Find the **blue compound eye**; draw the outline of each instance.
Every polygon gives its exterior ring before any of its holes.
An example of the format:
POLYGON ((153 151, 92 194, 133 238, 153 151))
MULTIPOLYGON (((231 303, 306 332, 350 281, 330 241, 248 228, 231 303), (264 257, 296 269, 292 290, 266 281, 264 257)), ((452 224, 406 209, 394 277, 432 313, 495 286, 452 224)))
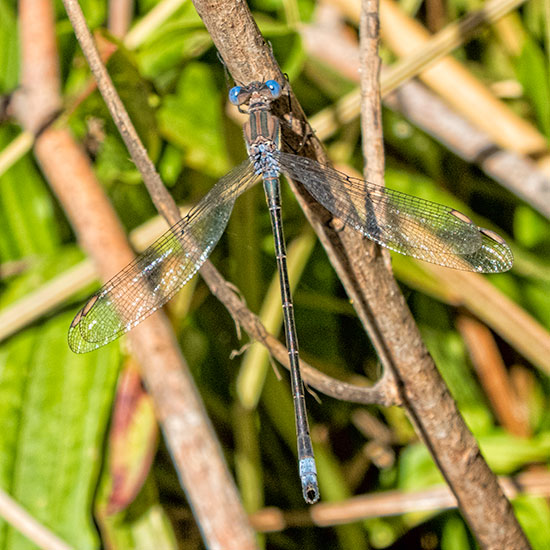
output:
POLYGON ((265 82, 265 85, 271 92, 272 97, 276 99, 280 96, 281 91, 281 87, 277 81, 273 80, 269 80, 265 82))
POLYGON ((239 105, 239 95, 240 93, 242 88, 239 86, 234 86, 229 92, 229 99, 231 103, 235 105, 239 105))

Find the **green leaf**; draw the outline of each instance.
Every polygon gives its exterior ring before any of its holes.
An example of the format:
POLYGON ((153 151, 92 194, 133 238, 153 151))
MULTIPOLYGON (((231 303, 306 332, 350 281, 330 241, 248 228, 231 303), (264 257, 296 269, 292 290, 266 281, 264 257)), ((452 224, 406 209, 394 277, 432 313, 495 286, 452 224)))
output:
POLYGON ((399 488, 405 490, 416 490, 431 486, 436 484, 440 484, 443 480, 442 476, 435 466, 430 454, 423 444, 418 443, 409 445, 401 454, 399 460, 399 488))
MULTIPOLYGON (((477 439, 484 457, 492 470, 499 475, 504 475, 512 473, 522 467, 534 462, 543 462, 547 457, 550 451, 550 434, 545 432, 531 439, 526 439, 513 436, 502 430, 495 429, 492 434, 479 437, 477 439)), ((399 465, 399 486, 406 490, 424 488, 441 482, 442 478, 425 446, 420 444, 407 447, 401 454, 399 465)))
POLYGON ((470 428, 477 435, 484 433, 492 426, 492 416, 488 409, 482 393, 468 363, 464 343, 462 339, 456 332, 451 330, 446 307, 422 296, 418 296, 415 302, 415 308, 420 317, 430 320, 430 326, 421 325, 422 334, 425 339, 426 344, 437 365, 440 372, 467 421, 470 428))
POLYGON ((548 235, 550 234, 548 221, 530 207, 523 205, 519 205, 516 209, 514 215, 514 235, 518 243, 526 247, 531 248, 549 241, 548 235))
POLYGON ((550 96, 550 73, 548 69, 548 60, 543 52, 540 48, 533 40, 526 36, 522 51, 517 61, 517 70, 518 78, 523 85, 525 94, 533 103, 539 126, 546 136, 550 138, 550 103, 548 99, 550 96))
MULTIPOLYGON (((110 184, 117 182, 140 183, 142 178, 125 145, 99 92, 93 92, 73 113, 70 120, 72 130, 78 138, 84 140, 89 136, 90 121, 100 128, 99 144, 96 161, 97 174, 103 183, 110 184)), ((158 159, 161 148, 161 139, 159 135, 155 110, 149 101, 153 92, 151 84, 143 79, 136 67, 134 55, 116 43, 118 47, 107 63, 107 68, 117 91, 144 146, 153 162, 158 159)), ((69 89, 75 91, 82 87, 84 75, 89 80, 89 73, 84 73, 74 68, 69 76, 69 89)), ((109 36, 105 34, 104 40, 110 40, 109 36)))
MULTIPOLYGON (((157 489, 152 479, 148 478, 143 488, 136 499, 127 510, 112 515, 108 515, 98 511, 98 522, 111 550, 149 550, 155 548, 163 550, 178 550, 178 545, 169 520, 159 502, 157 489)), ((104 498, 104 494, 100 494, 100 501, 104 498)), ((108 484, 104 479, 101 484, 108 484)), ((103 486, 101 492, 105 491, 103 486)))
POLYGON ((168 186, 175 184, 180 173, 181 173, 183 166, 181 151, 176 148, 168 144, 164 150, 160 162, 159 169, 163 182, 168 186))
POLYGON ((81 0, 80 4, 86 20, 87 25, 92 29, 104 24, 106 19, 107 13, 107 4, 93 0, 81 0))
POLYGON ((175 95, 166 96, 158 114, 160 128, 167 140, 183 150, 186 164, 211 176, 219 177, 225 174, 231 167, 223 139, 223 118, 221 109, 222 101, 221 93, 216 84, 210 70, 206 65, 198 63, 192 63, 183 70, 175 95))
MULTIPOLYGON (((59 241, 58 230, 52 198, 44 181, 38 172, 30 156, 26 155, 12 166, 0 179, 0 262, 21 258, 27 256, 35 256, 47 254, 54 251, 59 241)), ((0 128, 0 149, 4 148, 14 137, 14 133, 7 128, 0 128)))
POLYGON ((178 14, 172 17, 146 40, 137 53, 140 68, 143 74, 149 78, 154 79, 157 86, 162 88, 168 80, 172 82, 179 76, 182 63, 197 57, 212 45, 212 41, 191 2, 187 2, 178 10, 178 14))
POLYGON ((530 439, 526 439, 513 436, 506 432, 495 430, 494 434, 482 436, 479 440, 479 444, 483 454, 492 470, 499 474, 509 474, 516 471, 520 468, 534 462, 545 462, 550 452, 550 432, 544 432, 530 439))
POLYGON ((462 519, 452 515, 444 524, 441 539, 441 550, 465 550, 470 547, 469 540, 468 531, 462 519))
POLYGON ((10 93, 17 85, 19 70, 19 52, 18 29, 16 14, 10 5, 6 0, 0 0, 0 94, 10 93))
POLYGON ((137 68, 134 55, 123 47, 119 46, 115 53, 110 57, 107 66, 110 75, 124 105, 138 133, 146 148, 150 158, 155 162, 160 152, 160 138, 158 133, 155 110, 151 106, 149 98, 153 91, 151 85, 142 77, 137 68))
POLYGON ((550 507, 546 499, 527 495, 520 495, 514 499, 513 504, 514 511, 534 550, 547 550, 550 537, 550 507))
MULTIPOLYGON (((3 345, 0 354, 0 426, 4 443, 0 447, 0 484, 34 517, 78 550, 98 548, 98 538, 91 514, 93 497, 102 460, 103 439, 109 419, 111 402, 116 381, 119 352, 117 346, 111 346, 92 354, 81 356, 74 355, 67 346, 66 332, 74 311, 52 319, 42 326, 24 331, 3 345)), ((36 547, 13 527, 3 524, 0 530, 0 547, 16 550, 36 547)))

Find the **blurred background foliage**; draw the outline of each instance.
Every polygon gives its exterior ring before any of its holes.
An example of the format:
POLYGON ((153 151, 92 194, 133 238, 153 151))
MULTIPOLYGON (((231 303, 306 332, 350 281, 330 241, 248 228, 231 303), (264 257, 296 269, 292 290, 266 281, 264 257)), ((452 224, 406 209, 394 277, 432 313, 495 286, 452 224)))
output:
MULTIPOLYGON (((72 355, 66 344, 67 327, 86 296, 101 284, 97 280, 0 344, 0 484, 42 522, 77 548, 199 548, 203 545, 163 442, 157 437, 151 406, 142 395, 125 432, 109 435, 119 372, 125 372, 129 361, 122 341, 85 356, 72 355), (122 472, 125 487, 118 487, 115 471, 122 472)), ((180 204, 193 205, 225 173, 246 156, 240 128, 227 105, 228 80, 209 37, 190 2, 186 2, 135 49, 119 48, 108 61, 109 72, 166 185, 180 204)), ((168 312, 250 514, 267 505, 288 509, 304 508, 297 480, 292 405, 285 371, 279 382, 267 358, 249 349, 233 358, 232 354, 248 340, 237 340, 233 320, 198 278, 168 306, 168 312), (251 388, 245 383, 251 359, 256 384, 251 388)), ((394 269, 428 347, 491 467, 500 475, 547 468, 550 449, 549 364, 532 364, 501 338, 494 339, 515 396, 522 433, 514 433, 504 423, 487 393, 486 381, 475 372, 459 321, 468 313, 445 302, 444 294, 422 265, 407 258, 393 256, 394 269)), ((550 224, 541 214, 394 112, 384 110, 387 186, 451 205, 470 214, 479 225, 496 229, 514 248, 517 270, 486 279, 547 329, 550 325, 550 224)), ((391 490, 418 490, 442 482, 439 472, 401 410, 353 405, 322 397, 308 400, 323 501, 340 500, 358 494, 391 490)), ((294 247, 296 317, 303 358, 321 370, 343 380, 377 379, 381 366, 320 244, 316 242, 287 186, 283 197, 286 241, 294 247)), ((0 308, 17 307, 17 301, 84 259, 69 224, 30 153, 0 176, 0 308)), ((453 55, 547 139, 550 135, 549 24, 542 0, 531 0, 509 18, 521 47, 513 54, 498 30, 485 30, 453 55)), ((59 54, 70 127, 93 160, 95 170, 126 228, 131 231, 156 214, 98 92, 82 95, 91 78, 59 0, 56 5, 59 54)), ((333 528, 300 527, 261 536, 260 543, 268 548, 421 548, 464 549, 477 547, 459 513, 413 510, 404 515, 371 519, 333 528)), ((297 22, 311 23, 319 6, 312 0, 254 0, 249 3, 258 23, 308 115, 313 116, 356 86, 305 48, 297 22)), ((268 307, 268 287, 277 277, 268 216, 259 185, 239 199, 226 232, 212 256, 213 263, 237 286, 254 312, 268 307)), ((0 93, 9 93, 17 86, 19 69, 16 1, 0 0, 0 93)), ((429 1, 401 0, 401 8, 435 31, 482 3, 462 0, 429 1)), ((521 496, 513 505, 534 549, 549 548, 550 507, 544 498, 521 496)), ((362 171, 358 120, 340 126, 326 144, 334 160, 362 171)), ((107 1, 81 0, 88 24, 106 39, 107 1)), ((35 546, 0 520, 0 547, 12 550, 35 546)), ((21 131, 7 122, 0 129, 0 151, 21 131)), ((134 24, 158 3, 154 0, 136 0, 134 24)), ((381 44, 383 60, 392 63, 392 53, 381 44)), ((347 31, 354 37, 357 29, 348 21, 347 31)))

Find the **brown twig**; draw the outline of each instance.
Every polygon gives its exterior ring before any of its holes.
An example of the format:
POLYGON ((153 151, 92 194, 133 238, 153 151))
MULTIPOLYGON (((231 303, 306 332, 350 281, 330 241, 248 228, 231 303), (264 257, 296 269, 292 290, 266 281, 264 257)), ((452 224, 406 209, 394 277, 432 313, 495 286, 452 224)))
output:
POLYGON ((14 94, 12 106, 14 112, 26 130, 34 133, 40 130, 52 117, 59 109, 61 105, 59 71, 55 33, 43 33, 43 22, 51 22, 53 16, 51 2, 37 2, 34 10, 31 14, 24 9, 20 9, 20 37, 24 62, 21 67, 20 86, 18 93, 14 94), (31 47, 34 42, 40 43, 40 48, 31 47))
POLYGON ((460 315, 457 320, 457 325, 468 349, 473 364, 498 421, 511 433, 520 437, 528 437, 530 432, 527 407, 519 399, 509 378, 504 363, 493 336, 488 328, 472 316, 460 315))
MULTIPOLYGON (((325 527, 350 523, 383 516, 390 516, 422 511, 432 511, 457 508, 456 499, 447 486, 437 486, 413 492, 393 491, 356 496, 341 502, 317 504, 308 509, 307 513, 291 511, 286 512, 274 507, 266 508, 250 516, 252 524, 257 531, 266 532, 281 531, 291 527, 316 525, 325 527)), ((521 494, 526 494, 543 497, 550 497, 550 475, 545 471, 523 473, 514 477, 499 477, 499 482, 507 497, 511 499, 521 494)), ((508 545, 499 550, 508 550, 508 545)))
MULTIPOLYGON (((472 434, 468 431, 420 338, 418 331, 395 282, 375 253, 351 230, 345 227, 336 233, 330 226, 331 217, 296 184, 294 191, 306 215, 319 236, 364 326, 376 328, 369 334, 379 355, 390 362, 408 411, 433 456, 456 496, 463 513, 482 546, 486 548, 529 548, 528 544, 514 516, 510 505, 480 453, 472 434)), ((244 4, 218 0, 195 0, 195 6, 235 80, 241 82, 271 78, 281 78, 280 71, 273 59, 270 49, 259 33, 250 13, 244 4)), ((318 142, 313 137, 303 149, 304 156, 313 156, 322 161, 327 160, 318 142)), ((293 117, 304 121, 303 113, 292 95, 293 117)))
POLYGON ((379 43, 379 31, 380 25, 378 0, 364 0, 361 2, 359 55, 360 61, 361 87, 361 110, 362 144, 366 167, 364 171, 366 180, 379 185, 384 185, 384 171, 385 167, 383 138, 382 131, 382 115, 380 81, 381 62, 378 51, 379 43))

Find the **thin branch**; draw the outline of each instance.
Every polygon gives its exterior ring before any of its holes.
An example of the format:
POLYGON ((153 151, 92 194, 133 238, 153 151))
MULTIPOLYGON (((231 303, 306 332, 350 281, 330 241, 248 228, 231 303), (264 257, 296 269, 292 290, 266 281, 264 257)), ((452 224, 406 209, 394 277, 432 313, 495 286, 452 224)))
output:
MULTIPOLYGON (((251 523, 257 531, 264 532, 282 531, 291 527, 312 525, 326 527, 351 523, 383 516, 391 516, 424 511, 438 511, 457 507, 456 499, 447 486, 436 486, 412 492, 390 491, 356 496, 340 502, 317 504, 308 509, 306 514, 302 511, 283 511, 275 507, 266 508, 250 516, 251 523)), ((499 482, 508 498, 512 499, 522 494, 550 498, 550 475, 545 471, 539 472, 526 472, 513 477, 499 477, 499 482)), ((508 549, 508 545, 498 550, 508 549)))
POLYGON ((361 4, 360 29, 360 49, 361 99, 361 117, 363 153, 365 160, 365 177, 367 181, 380 185, 384 185, 384 173, 385 169, 384 148, 382 130, 382 115, 380 78, 381 60, 378 53, 379 41, 379 31, 380 25, 378 0, 363 0, 361 4))
MULTIPOLYGON (((383 183, 384 163, 381 112, 381 96, 379 78, 381 63, 378 53, 379 27, 379 9, 378 0, 362 0, 360 21, 360 49, 363 149, 366 160, 366 180, 379 184, 383 183)), ((484 518, 494 522, 489 530, 472 513, 474 493, 464 492, 459 478, 460 468, 445 460, 443 452, 449 452, 450 448, 444 449, 428 430, 431 426, 422 415, 429 407, 417 406, 408 394, 411 386, 404 384, 404 406, 420 434, 430 450, 436 462, 449 483, 449 487, 456 497, 460 508, 480 543, 488 547, 495 547, 499 540, 503 541, 497 527, 495 519, 505 522, 508 533, 514 540, 507 539, 507 544, 519 548, 528 545, 510 505, 494 481, 494 477, 482 458, 478 464, 479 473, 487 480, 493 483, 493 495, 500 500, 500 508, 505 514, 505 518, 490 518, 488 513, 484 518)), ((460 421, 452 399, 445 390, 440 403, 448 421, 455 421, 455 437, 459 434, 470 439, 470 453, 478 450, 475 441, 465 425, 460 421)), ((429 389, 444 389, 444 383, 439 378, 432 362, 428 361, 424 364, 425 373, 431 372, 432 378, 437 384, 429 389)), ((398 368, 394 374, 398 380, 402 380, 399 365, 394 365, 398 368)), ((493 505, 489 499, 485 503, 485 513, 493 505)), ((411 343, 413 337, 420 344, 419 337, 411 333, 411 343)))
POLYGON ((23 8, 27 5, 22 1, 19 12, 20 20, 19 26, 22 55, 26 62, 21 65, 21 84, 19 88, 19 92, 13 95, 11 107, 27 131, 34 133, 42 129, 44 125, 52 120, 52 116, 59 111, 62 104, 60 93, 59 66, 56 54, 57 50, 55 34, 44 33, 44 24, 49 25, 53 17, 53 7, 50 2, 38 1, 32 13, 23 8), (40 43, 40 49, 32 46, 36 43, 40 43))

